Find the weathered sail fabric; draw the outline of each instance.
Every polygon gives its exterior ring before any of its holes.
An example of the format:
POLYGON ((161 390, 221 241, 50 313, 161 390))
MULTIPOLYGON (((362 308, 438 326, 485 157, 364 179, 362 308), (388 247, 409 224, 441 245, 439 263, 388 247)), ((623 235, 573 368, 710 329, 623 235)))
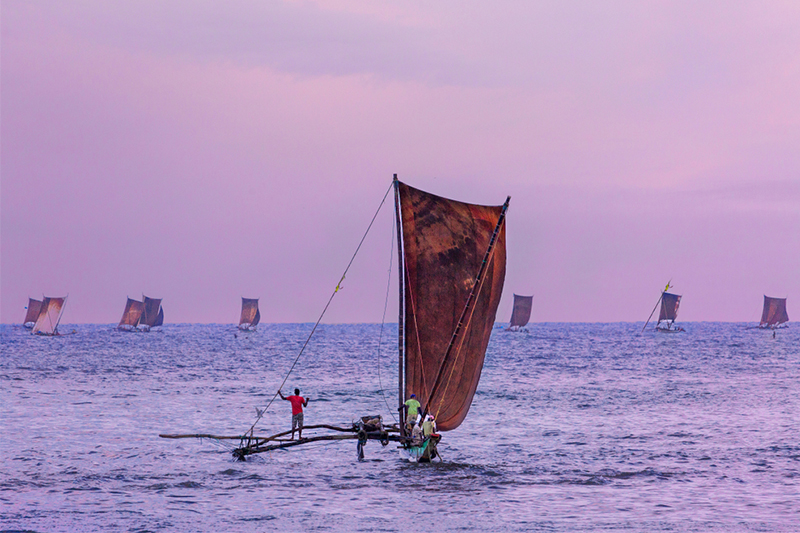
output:
POLYGON ((678 295, 665 292, 662 294, 660 312, 658 321, 669 320, 674 321, 677 317, 681 295, 678 295))
POLYGON ((260 322, 260 312, 258 306, 258 299, 242 298, 242 306, 239 325, 240 329, 245 329, 254 327, 260 322))
MULTIPOLYGON (((414 392, 423 403, 427 399, 476 277, 502 211, 502 206, 481 206, 464 203, 429 194, 398 182, 402 229, 404 265, 404 304, 405 398, 414 392)), ((436 416, 439 431, 452 430, 459 426, 466 416, 479 381, 486 351, 503 287, 506 261, 505 226, 498 236, 485 276, 448 360, 442 370, 443 379, 429 405, 422 406, 436 416)))
POLYGON ((118 329, 130 329, 135 328, 139 325, 144 309, 144 304, 139 301, 127 298, 126 306, 118 326, 118 329))
POLYGON ((41 306, 40 311, 35 324, 32 329, 33 334, 53 335, 57 334, 57 329, 65 305, 66 297, 53 298, 49 297, 44 297, 41 306))
POLYGON ((35 324, 40 312, 43 302, 35 299, 29 298, 29 301, 25 318, 23 324, 25 327, 32 328, 35 324))
POLYGON ((521 296, 514 293, 514 301, 512 314, 509 327, 524 327, 529 322, 532 310, 533 296, 521 296))
MULTIPOLYGON (((161 324, 157 324, 159 318, 161 307, 161 299, 151 298, 144 296, 143 309, 140 325, 150 327, 154 327, 161 324)), ((162 324, 163 322, 163 315, 161 315, 162 324)))
POLYGON ((786 298, 776 298, 765 296, 764 297, 764 305, 760 325, 762 327, 779 325, 789 321, 786 306, 786 298))

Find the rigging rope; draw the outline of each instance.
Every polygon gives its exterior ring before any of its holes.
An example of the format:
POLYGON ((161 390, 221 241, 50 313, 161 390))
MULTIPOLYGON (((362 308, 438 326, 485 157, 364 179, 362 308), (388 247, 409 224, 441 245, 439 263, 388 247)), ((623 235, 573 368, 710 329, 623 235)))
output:
MULTIPOLYGON (((386 199, 393 187, 393 183, 387 190, 383 198, 351 258, 334 290, 320 315, 283 380, 278 390, 282 389, 311 339, 321 321, 335 296, 341 288, 341 285, 345 278, 347 273, 360 249, 364 242, 386 199)), ((254 428, 278 396, 277 391, 263 410, 259 410, 257 418, 245 435, 248 441, 248 447, 253 434, 254 428)))
POLYGON ((381 355, 382 339, 389 296, 391 281, 391 276, 393 263, 395 223, 393 216, 392 221, 392 237, 389 241, 393 244, 390 247, 390 263, 388 273, 387 285, 385 301, 381 325, 379 337, 377 359, 378 357, 378 377, 380 390, 388 411, 397 424, 399 423, 388 403, 382 383, 380 371, 381 369, 381 355))

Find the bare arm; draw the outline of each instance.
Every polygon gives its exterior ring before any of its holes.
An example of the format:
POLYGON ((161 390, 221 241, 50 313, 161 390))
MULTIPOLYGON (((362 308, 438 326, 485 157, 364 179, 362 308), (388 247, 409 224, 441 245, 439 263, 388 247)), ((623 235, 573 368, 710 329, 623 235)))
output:
POLYGON ((283 395, 281 390, 279 389, 278 393, 280 396, 282 400, 287 400, 287 398, 283 395))
POLYGON ((304 401, 303 406, 305 407, 307 406, 310 399, 311 398, 306 397, 304 401))

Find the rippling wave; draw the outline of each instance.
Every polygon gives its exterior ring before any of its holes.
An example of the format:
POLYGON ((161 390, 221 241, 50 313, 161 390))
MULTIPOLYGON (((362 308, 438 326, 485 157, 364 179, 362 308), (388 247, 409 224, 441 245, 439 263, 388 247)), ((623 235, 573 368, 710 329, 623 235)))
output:
MULTIPOLYGON (((516 531, 795 531, 800 513, 800 393, 800 336, 794 326, 772 334, 729 323, 692 323, 683 335, 639 334, 640 324, 533 324, 518 334, 495 328, 478 392, 464 425, 445 435, 440 446, 443 462, 424 465, 403 462, 394 444, 368 443, 365 461, 357 461, 354 441, 316 443, 234 462, 229 452, 234 444, 207 439, 165 440, 158 433, 242 434, 269 402, 309 332, 311 324, 263 324, 251 334, 227 325, 170 325, 151 333, 123 333, 108 325, 65 326, 77 333, 57 338, 34 337, 21 327, 0 326, 0 531, 263 531, 291 528, 298 531, 385 531, 498 529, 516 531)), ((361 415, 378 413, 392 421, 397 400, 397 345, 385 342, 378 353, 379 325, 322 325, 285 386, 310 397, 305 423, 348 424, 361 415)), ((257 426, 257 433, 270 434, 291 428, 289 403, 276 401, 257 426)))

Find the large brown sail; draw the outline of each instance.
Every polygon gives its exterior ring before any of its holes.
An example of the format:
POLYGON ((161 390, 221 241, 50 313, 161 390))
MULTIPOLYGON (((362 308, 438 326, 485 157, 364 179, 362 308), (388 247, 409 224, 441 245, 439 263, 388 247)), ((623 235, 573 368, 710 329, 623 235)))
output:
POLYGON ((128 330, 136 328, 139 325, 144 308, 144 304, 139 301, 127 298, 126 306, 118 326, 118 329, 128 330))
POLYGON ((765 296, 764 297, 764 305, 761 320, 759 326, 762 327, 773 327, 789 321, 789 319, 786 307, 786 298, 776 298, 765 296))
POLYGON ((42 305, 42 301, 30 298, 29 299, 26 315, 24 320, 23 325, 28 328, 32 328, 35 324, 40 312, 42 305))
POLYGON ((676 321, 681 295, 679 295, 663 292, 661 299, 661 304, 658 322, 667 321, 676 321))
POLYGON ((56 335, 59 322, 65 306, 66 297, 60 297, 54 298, 48 297, 44 297, 41 306, 40 311, 35 324, 32 329, 32 334, 51 335, 56 335))
POLYGON ((246 329, 253 328, 260 322, 260 312, 258 306, 258 299, 243 298, 242 299, 242 306, 239 325, 239 329, 246 329))
POLYGON ((423 403, 423 410, 435 414, 439 431, 452 430, 459 426, 466 416, 479 381, 486 351, 503 287, 506 261, 505 226, 500 224, 505 206, 481 206, 459 202, 430 194, 397 182, 403 246, 404 296, 402 304, 404 311, 402 336, 405 356, 404 395, 407 399, 414 392, 423 403), (485 258, 487 263, 481 283, 474 287, 474 299, 464 311, 485 258), (495 229, 499 229, 491 255, 486 256, 495 229), (432 396, 430 395, 438 375, 440 379, 432 396), (447 361, 444 356, 452 344, 447 361), (458 335, 454 335, 463 317, 458 335))
MULTIPOLYGON (((161 309, 161 299, 151 298, 144 296, 142 317, 139 325, 149 327, 147 328, 158 326, 157 321, 158 322, 161 309)), ((163 315, 161 315, 161 320, 163 323, 163 315)))
POLYGON ((520 328, 525 326, 529 322, 532 310, 533 296, 521 296, 514 293, 514 301, 512 314, 509 327, 511 328, 515 327, 520 328))

